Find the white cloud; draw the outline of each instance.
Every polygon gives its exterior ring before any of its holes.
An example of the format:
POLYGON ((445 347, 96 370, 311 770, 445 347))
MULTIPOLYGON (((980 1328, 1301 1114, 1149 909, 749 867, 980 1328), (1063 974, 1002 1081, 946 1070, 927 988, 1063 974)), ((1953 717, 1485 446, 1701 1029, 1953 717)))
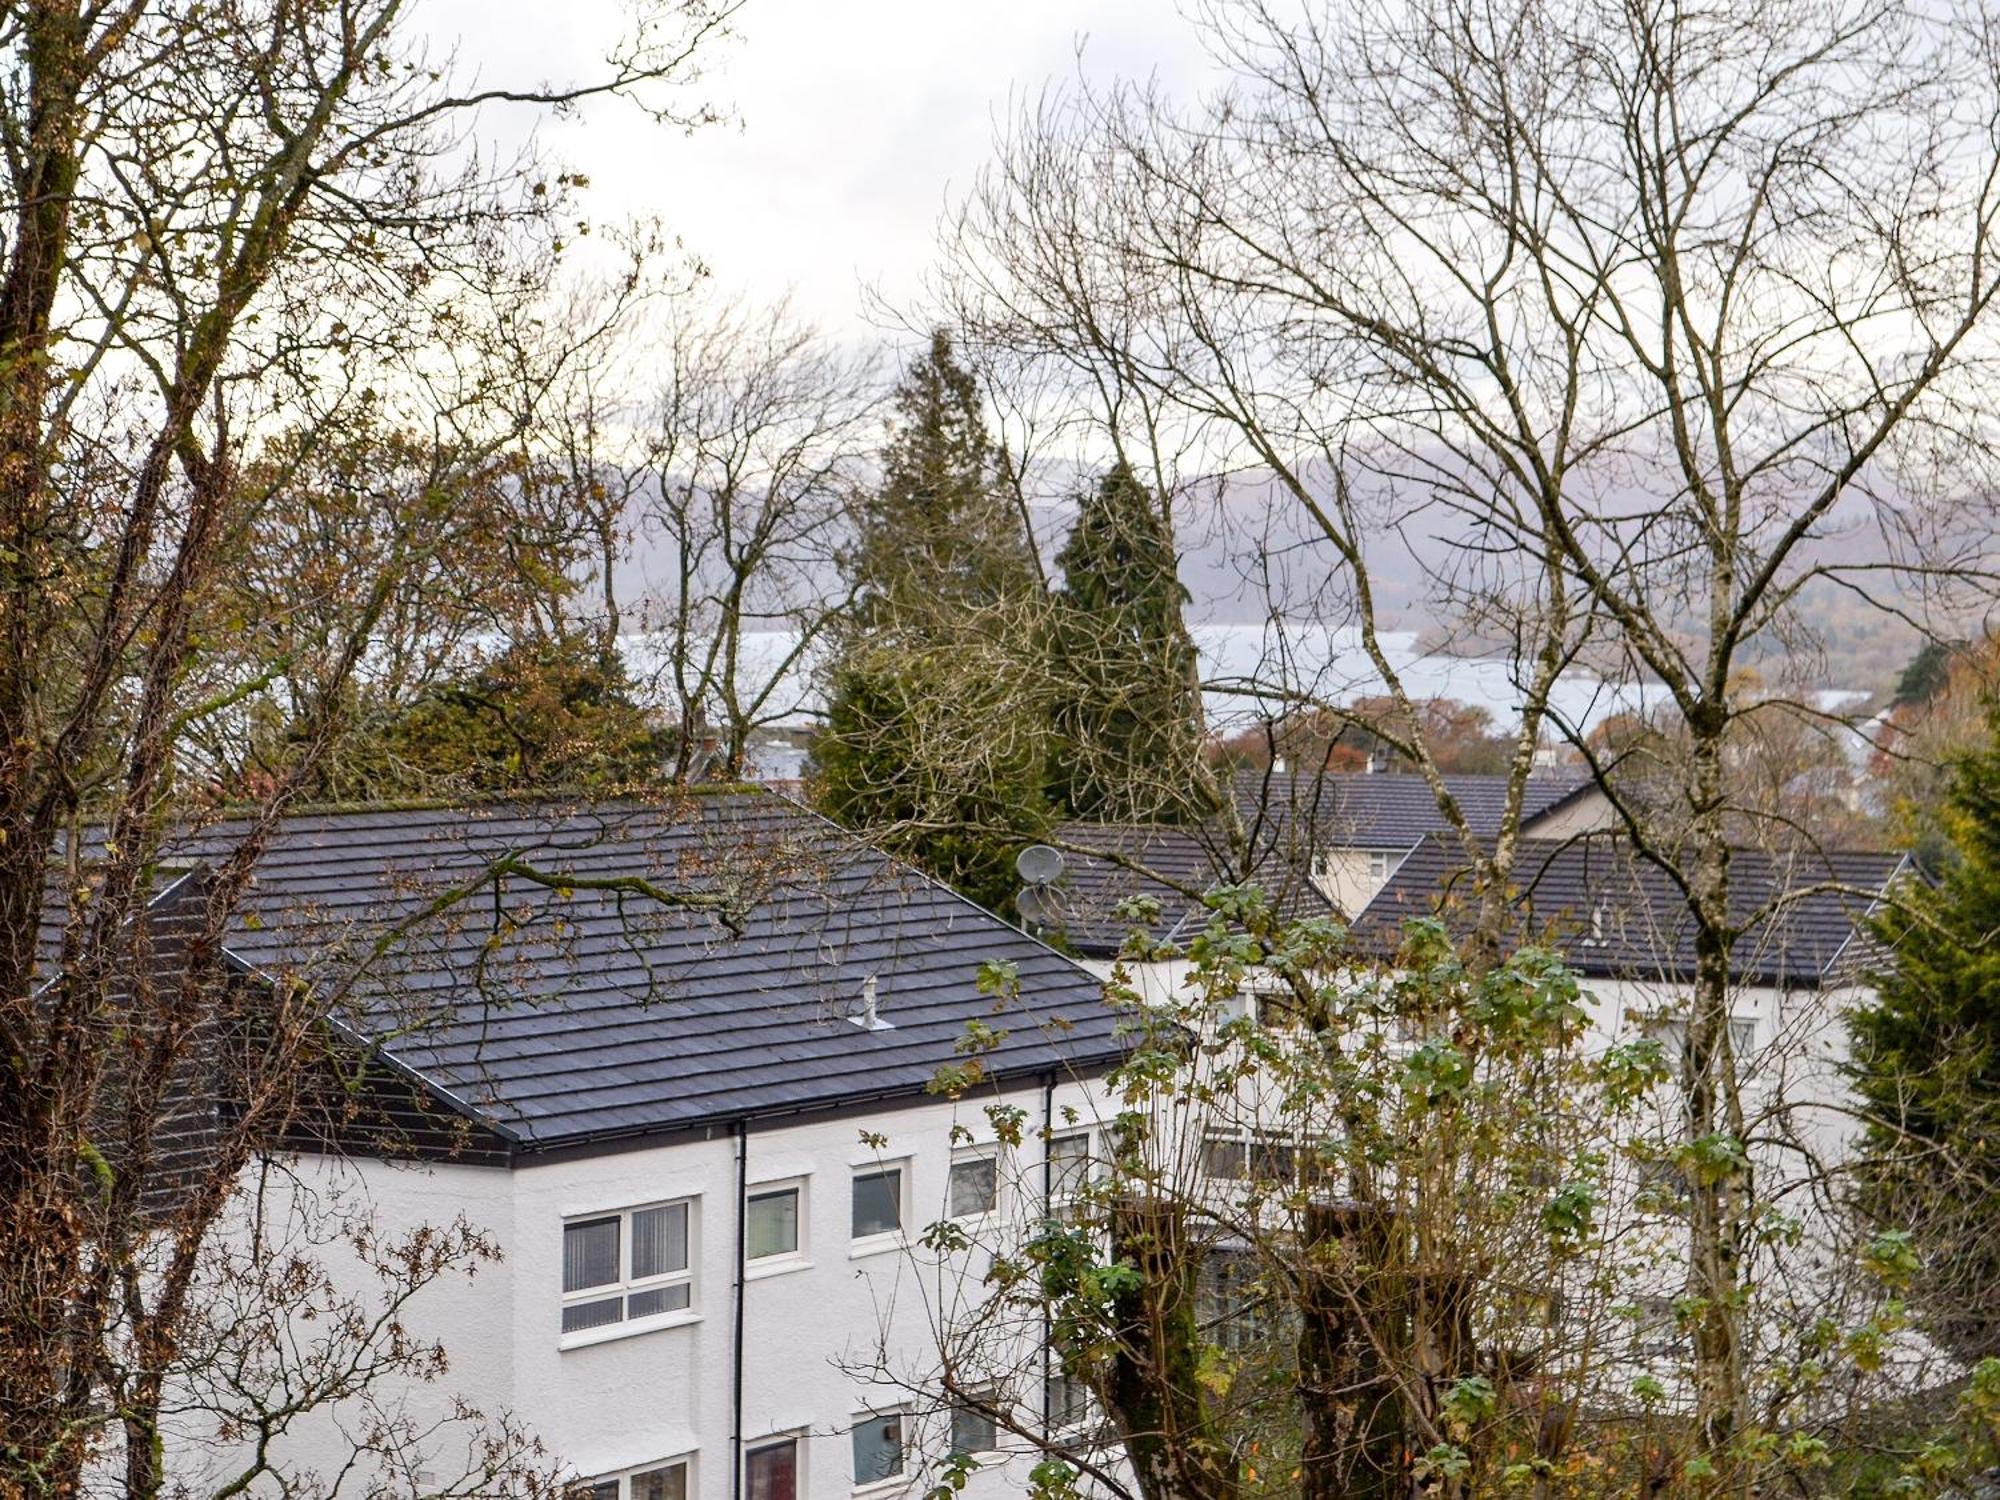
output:
MULTIPOLYGON (((709 264, 720 284, 764 298, 795 288, 800 309, 836 331, 860 328, 864 287, 878 286, 893 304, 911 298, 932 255, 934 226, 953 193, 965 189, 991 153, 995 124, 1014 100, 1075 76, 1080 42, 1084 67, 1096 76, 1157 72, 1171 84, 1190 82, 1203 71, 1199 47, 1170 0, 748 0, 735 40, 712 54, 706 89, 737 112, 739 122, 683 136, 615 103, 590 108, 574 121, 542 129, 543 139, 593 180, 589 211, 600 221, 653 213, 709 264)), ((491 84, 580 75, 615 37, 624 7, 613 0, 434 0, 420 13, 434 35, 491 84)), ((496 115, 487 126, 499 133, 521 124, 496 115)))

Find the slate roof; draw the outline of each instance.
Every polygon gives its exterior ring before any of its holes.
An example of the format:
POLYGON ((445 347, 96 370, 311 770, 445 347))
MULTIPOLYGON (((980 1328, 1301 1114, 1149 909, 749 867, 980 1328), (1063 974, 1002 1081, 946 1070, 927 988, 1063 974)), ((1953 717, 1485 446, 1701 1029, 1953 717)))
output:
MULTIPOLYGON (((1568 841, 1525 841, 1516 868, 1517 935, 1556 941, 1572 970, 1589 975, 1684 982, 1694 973, 1693 930, 1684 897, 1666 871, 1633 855, 1625 841, 1606 834, 1568 841)), ((1858 924, 1887 889, 1913 869, 1906 854, 1859 851, 1804 851, 1788 854, 1738 848, 1731 858, 1731 912, 1746 927, 1731 958, 1737 982, 1812 988, 1840 981, 1854 971, 1868 944, 1858 924)), ((1442 914, 1450 922, 1465 881, 1464 852, 1449 839, 1432 835, 1410 853, 1352 926, 1353 939, 1363 948, 1385 957, 1394 952, 1403 925, 1414 917, 1442 914)))
MULTIPOLYGON (((1072 949, 1089 956, 1109 956, 1121 948, 1134 923, 1118 914, 1121 904, 1132 898, 1149 898, 1159 904, 1160 916, 1148 929, 1156 942, 1181 943, 1208 924, 1210 913, 1200 897, 1228 879, 1229 853, 1202 831, 1171 827, 1072 823, 1058 831, 1065 858, 1064 876, 1042 899, 1036 920, 1059 931, 1072 949)), ((1334 907, 1309 879, 1310 860, 1286 858, 1278 841, 1267 838, 1250 874, 1288 920, 1337 915, 1334 907)))
MULTIPOLYGON (((774 793, 735 790, 610 805, 516 804, 300 815, 288 821, 263 859, 226 943, 233 960, 260 976, 296 976, 317 985, 356 1032, 380 1044, 389 1061, 527 1151, 920 1093, 976 1018, 1008 1033, 982 1061, 994 1077, 1100 1067, 1120 1055, 1116 1021, 1093 978, 1058 953, 774 793), (727 911, 671 910, 644 892, 542 884, 516 874, 488 882, 484 873, 510 858, 560 880, 637 879, 725 904, 727 911), (1021 997, 1000 1007, 976 985, 986 961, 1016 965, 1021 997), (856 1024, 867 977, 874 976, 880 1030, 856 1024)), ((181 841, 171 857, 192 865, 220 854, 238 834, 221 826, 181 841)))
MULTIPOLYGON (((1340 914, 1310 879, 1314 854, 1331 849, 1406 851, 1446 827, 1428 783, 1419 776, 1354 773, 1305 774, 1245 771, 1232 780, 1239 816, 1254 851, 1248 874, 1273 898, 1288 919, 1340 914)), ((1161 918, 1150 930, 1155 941, 1179 943, 1206 924, 1209 916, 1199 897, 1218 884, 1231 882, 1232 860, 1220 829, 1069 822, 1057 831, 1066 856, 1063 880, 1044 898, 1042 916, 1080 954, 1103 956, 1118 951, 1132 925, 1116 915, 1122 901, 1143 896, 1160 902, 1161 918)), ((1506 777, 1456 774, 1446 780, 1477 835, 1497 832, 1504 803, 1506 777)), ((1583 795, 1590 783, 1568 778, 1531 778, 1524 793, 1524 820, 1546 813, 1583 795)))
MULTIPOLYGON (((1233 783, 1240 815, 1249 823, 1260 815, 1277 820, 1309 820, 1323 847, 1371 850, 1407 851, 1428 835, 1450 831, 1427 780, 1420 775, 1351 773, 1300 774, 1247 771, 1238 774, 1233 783)), ((1499 831, 1509 779, 1501 775, 1457 774, 1445 776, 1447 786, 1474 834, 1488 838, 1499 831)), ((1572 776, 1535 776, 1526 782, 1521 813, 1524 825, 1591 792, 1592 782, 1572 776)))

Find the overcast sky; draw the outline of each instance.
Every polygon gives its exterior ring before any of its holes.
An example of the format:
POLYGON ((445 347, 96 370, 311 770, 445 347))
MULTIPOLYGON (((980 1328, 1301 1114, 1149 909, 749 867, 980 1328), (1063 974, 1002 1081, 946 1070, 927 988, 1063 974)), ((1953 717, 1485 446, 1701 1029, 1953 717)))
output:
MULTIPOLYGON (((1079 62, 1095 76, 1154 73, 1179 88, 1199 81, 1203 55, 1171 0, 747 0, 735 39, 714 51, 705 88, 736 111, 737 121, 684 138, 614 104, 544 132, 544 139, 593 179, 592 212, 601 219, 655 213, 711 266, 719 285, 762 298, 793 290, 799 307, 833 331, 861 333, 865 286, 878 286, 894 304, 910 300, 931 255, 935 220, 990 155, 995 123, 1014 99, 1077 76, 1079 62)), ((430 0, 422 14, 443 41, 458 38, 460 60, 493 84, 586 73, 619 24, 620 0, 430 0)))

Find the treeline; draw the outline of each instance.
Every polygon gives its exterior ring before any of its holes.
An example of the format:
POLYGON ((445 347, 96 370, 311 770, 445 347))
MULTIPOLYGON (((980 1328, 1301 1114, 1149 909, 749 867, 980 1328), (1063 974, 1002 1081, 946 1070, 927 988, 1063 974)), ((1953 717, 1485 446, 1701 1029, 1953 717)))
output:
POLYGON ((1176 823, 1213 808, 1212 778, 1205 773, 1198 665, 1185 621, 1170 503, 1120 457, 1077 496, 1077 520, 1048 577, 1038 557, 1017 474, 988 431, 976 382, 941 331, 899 385, 880 485, 859 508, 855 538, 841 561, 855 601, 836 629, 826 678, 828 718, 813 750, 812 796, 821 809, 848 826, 862 829, 992 909, 1012 900, 1014 851, 1060 816, 1176 823))

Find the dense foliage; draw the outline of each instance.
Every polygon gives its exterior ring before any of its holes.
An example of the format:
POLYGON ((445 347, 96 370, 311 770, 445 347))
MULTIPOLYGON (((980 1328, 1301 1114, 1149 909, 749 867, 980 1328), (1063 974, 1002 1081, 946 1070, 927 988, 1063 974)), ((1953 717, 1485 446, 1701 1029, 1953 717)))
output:
POLYGON ((860 509, 856 541, 845 562, 857 598, 827 674, 828 721, 814 748, 813 800, 828 816, 870 835, 990 908, 1003 908, 1013 893, 1013 849, 1039 831, 1046 737, 1034 643, 1044 594, 1025 524, 1003 495, 996 452, 982 413, 977 385, 941 331, 899 385, 881 485, 860 509))
POLYGON ((1169 505, 1120 460, 1081 496, 1077 520, 1056 560, 1064 576, 1051 611, 1050 666, 1055 736, 1050 769, 1051 798, 1072 816, 1124 821, 1173 822, 1210 810, 1199 805, 1197 768, 1203 730, 1198 662, 1182 610, 1189 596, 1178 575, 1178 556, 1169 505))
POLYGON ((1883 1227, 1910 1233, 1927 1266, 1920 1303, 1927 1322, 1947 1344, 1971 1358, 2000 1354, 2000 947, 1993 936, 2000 931, 2000 743, 1991 741, 1959 760, 1942 821, 1949 837, 1948 856, 1934 886, 1913 880, 1873 924, 1886 958, 1869 1002, 1849 1017, 1854 1039, 1853 1082, 1869 1113, 1863 1165, 1863 1205, 1883 1227))

